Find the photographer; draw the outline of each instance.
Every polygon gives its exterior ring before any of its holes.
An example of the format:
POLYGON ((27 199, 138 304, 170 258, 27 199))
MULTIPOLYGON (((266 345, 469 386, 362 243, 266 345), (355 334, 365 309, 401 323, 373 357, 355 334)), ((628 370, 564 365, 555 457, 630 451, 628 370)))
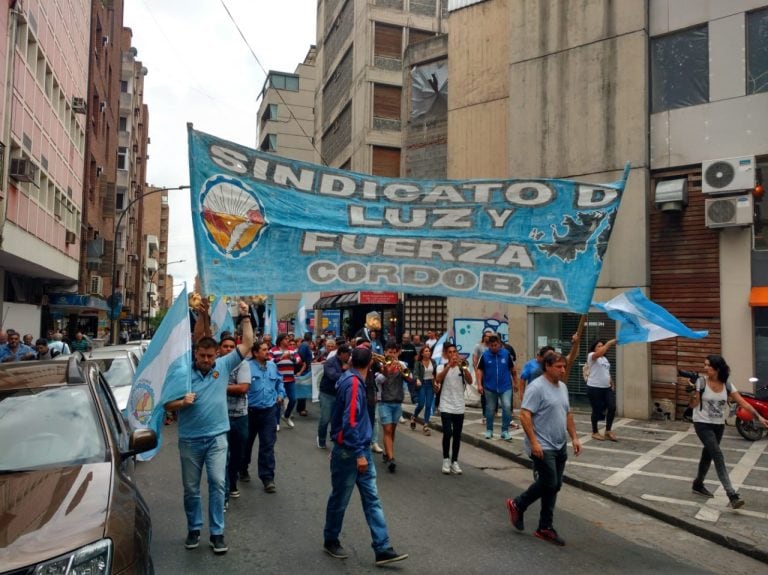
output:
MULTIPOLYGON (((692 484, 693 492, 708 498, 714 496, 705 486, 704 480, 713 460, 718 477, 729 499, 729 505, 735 509, 742 507, 744 502, 732 486, 719 444, 723 436, 729 399, 736 402, 755 417, 764 426, 768 427, 768 422, 758 414, 756 410, 744 400, 734 386, 729 382, 730 368, 720 355, 708 355, 704 362, 704 376, 695 378, 695 389, 691 396, 690 404, 693 409, 694 429, 703 446, 697 475, 692 484)), ((679 374, 693 381, 696 374, 683 372, 679 374)))

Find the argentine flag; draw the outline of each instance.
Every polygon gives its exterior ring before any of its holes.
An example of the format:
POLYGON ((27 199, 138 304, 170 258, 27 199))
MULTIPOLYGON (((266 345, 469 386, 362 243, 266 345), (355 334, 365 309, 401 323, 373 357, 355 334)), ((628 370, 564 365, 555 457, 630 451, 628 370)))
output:
POLYGON ((642 342, 650 342, 673 337, 685 337, 695 339, 700 339, 708 336, 708 331, 694 331, 686 326, 664 308, 646 298, 639 288, 635 288, 616 297, 605 303, 593 303, 594 306, 606 312, 609 317, 620 323, 617 339, 618 344, 642 342))
POLYGON ((154 430, 158 439, 158 447, 137 457, 144 461, 151 459, 159 450, 165 413, 164 404, 182 397, 191 390, 191 335, 186 286, 164 318, 153 338, 133 378, 128 404, 126 410, 130 429, 149 428, 154 430))
POLYGON ((446 331, 437 341, 432 351, 432 359, 438 364, 443 363, 442 355, 444 346, 448 341, 448 332, 446 331))
POLYGON ((275 299, 274 295, 268 295, 265 305, 265 317, 264 334, 268 334, 272 336, 274 341, 278 335, 277 312, 275 299))
POLYGON ((297 338, 301 338, 307 330, 307 321, 306 298, 306 294, 302 293, 301 297, 298 304, 294 329, 297 338))
POLYGON ((219 296, 215 301, 210 318, 213 335, 212 336, 217 342, 221 339, 222 332, 228 332, 234 336, 235 328, 231 313, 230 314, 229 304, 224 296, 219 296))

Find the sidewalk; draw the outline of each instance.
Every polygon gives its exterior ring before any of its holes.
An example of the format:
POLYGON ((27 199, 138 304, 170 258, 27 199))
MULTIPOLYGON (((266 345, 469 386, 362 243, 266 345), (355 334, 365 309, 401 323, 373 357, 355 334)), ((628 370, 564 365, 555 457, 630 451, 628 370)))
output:
MULTIPOLYGON (((583 448, 580 456, 574 457, 569 443, 569 456, 564 481, 569 484, 606 497, 722 545, 768 563, 768 439, 752 443, 742 439, 735 428, 727 426, 721 445, 732 482, 745 501, 745 506, 736 511, 727 506, 728 500, 712 466, 707 476, 706 487, 715 494, 715 499, 707 499, 691 492, 691 484, 697 470, 701 447, 691 424, 680 421, 663 422, 635 420, 622 418, 616 420, 613 428, 618 438, 617 442, 592 440, 589 413, 575 412, 576 424, 583 448)), ((500 441, 500 416, 496 417, 493 440, 484 439, 485 426, 479 408, 467 408, 462 440, 530 467, 530 460, 524 450, 522 429, 512 431, 512 441, 500 441)), ((441 431, 439 416, 432 416, 430 427, 441 431)), ((412 414, 413 406, 404 405, 406 419, 412 414)))

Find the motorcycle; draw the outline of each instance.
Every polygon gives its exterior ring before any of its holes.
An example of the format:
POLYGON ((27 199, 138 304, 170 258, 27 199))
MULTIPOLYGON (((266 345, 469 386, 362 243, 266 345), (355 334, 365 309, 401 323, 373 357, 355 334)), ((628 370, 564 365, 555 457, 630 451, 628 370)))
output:
MULTIPOLYGON (((740 435, 745 439, 749 441, 755 441, 759 440, 764 436, 766 429, 753 417, 752 413, 740 406, 736 408, 736 428, 740 435)), ((768 388, 768 384, 756 390, 754 394, 746 392, 740 393, 744 400, 748 403, 764 418, 768 418, 768 400, 764 399, 757 399, 756 394, 768 388)), ((750 378, 750 383, 753 389, 757 382, 757 378, 750 378)))

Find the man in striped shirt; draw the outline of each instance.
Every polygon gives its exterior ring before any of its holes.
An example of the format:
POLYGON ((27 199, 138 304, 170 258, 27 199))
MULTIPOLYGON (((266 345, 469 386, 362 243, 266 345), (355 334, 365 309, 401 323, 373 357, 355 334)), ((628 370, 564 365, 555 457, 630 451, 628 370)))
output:
MULTIPOLYGON (((289 333, 280 333, 277 338, 276 345, 270 352, 272 361, 276 364, 278 371, 282 378, 288 402, 282 417, 288 428, 294 428, 294 424, 291 415, 296 404, 295 381, 295 374, 302 363, 301 358, 296 351, 290 347, 289 333)), ((276 423, 278 432, 280 425, 280 410, 278 410, 276 423)))

